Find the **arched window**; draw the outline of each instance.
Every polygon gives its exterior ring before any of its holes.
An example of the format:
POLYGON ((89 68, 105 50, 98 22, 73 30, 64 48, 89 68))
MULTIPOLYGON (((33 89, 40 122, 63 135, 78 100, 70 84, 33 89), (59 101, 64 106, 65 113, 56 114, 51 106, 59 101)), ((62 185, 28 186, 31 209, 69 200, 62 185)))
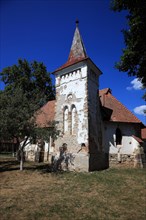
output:
POLYGON ((73 104, 71 111, 71 134, 76 134, 76 108, 73 104))
POLYGON ((64 109, 64 132, 65 134, 68 130, 68 117, 69 113, 68 115, 69 110, 68 112, 68 108, 67 105, 64 109))
POLYGON ((117 128, 116 131, 116 145, 121 145, 122 139, 122 134, 120 128, 117 128))

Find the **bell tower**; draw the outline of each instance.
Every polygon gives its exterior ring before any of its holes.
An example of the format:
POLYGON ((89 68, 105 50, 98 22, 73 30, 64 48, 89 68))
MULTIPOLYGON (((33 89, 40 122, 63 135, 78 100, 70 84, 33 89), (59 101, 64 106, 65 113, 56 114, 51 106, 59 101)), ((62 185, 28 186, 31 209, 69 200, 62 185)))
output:
POLYGON ((87 55, 85 47, 78 26, 79 22, 76 20, 76 26, 71 47, 68 59, 66 63, 56 70, 54 71, 56 82, 56 98, 55 119, 58 123, 58 129, 61 133, 55 143, 57 149, 64 143, 66 143, 70 152, 74 153, 78 152, 82 143, 84 143, 86 147, 86 152, 88 152, 88 162, 87 171, 102 169, 104 165, 102 160, 103 156, 101 155, 103 151, 102 124, 102 120, 100 112, 99 91, 99 77, 102 73, 99 69, 87 55))

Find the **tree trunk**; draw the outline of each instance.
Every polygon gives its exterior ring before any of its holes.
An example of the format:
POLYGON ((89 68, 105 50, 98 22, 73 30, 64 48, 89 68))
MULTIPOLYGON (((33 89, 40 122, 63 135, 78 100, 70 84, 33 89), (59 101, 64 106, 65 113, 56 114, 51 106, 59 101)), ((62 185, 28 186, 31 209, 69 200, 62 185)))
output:
POLYGON ((26 137, 22 145, 21 144, 19 145, 20 147, 19 146, 20 152, 20 171, 24 170, 23 169, 24 162, 25 160, 25 155, 24 150, 25 146, 29 143, 27 143, 28 139, 28 137, 26 137))
POLYGON ((14 143, 12 143, 12 156, 15 157, 15 152, 14 147, 14 143))
POLYGON ((20 171, 24 170, 23 169, 24 160, 23 153, 23 149, 21 149, 20 156, 20 171))
POLYGON ((21 159, 20 164, 20 171, 24 170, 23 169, 23 159, 21 159))

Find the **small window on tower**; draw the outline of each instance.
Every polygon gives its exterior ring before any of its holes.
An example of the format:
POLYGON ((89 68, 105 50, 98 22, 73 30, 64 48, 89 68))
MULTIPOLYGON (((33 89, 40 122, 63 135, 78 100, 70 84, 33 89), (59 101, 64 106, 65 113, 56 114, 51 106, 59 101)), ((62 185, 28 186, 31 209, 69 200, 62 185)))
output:
POLYGON ((76 119, 77 115, 76 109, 75 105, 72 105, 71 118, 71 133, 72 135, 76 134, 76 128, 77 130, 76 126, 77 122, 77 117, 76 119))
POLYGON ((68 109, 67 105, 64 109, 64 135, 68 130, 68 111, 69 113, 68 109))

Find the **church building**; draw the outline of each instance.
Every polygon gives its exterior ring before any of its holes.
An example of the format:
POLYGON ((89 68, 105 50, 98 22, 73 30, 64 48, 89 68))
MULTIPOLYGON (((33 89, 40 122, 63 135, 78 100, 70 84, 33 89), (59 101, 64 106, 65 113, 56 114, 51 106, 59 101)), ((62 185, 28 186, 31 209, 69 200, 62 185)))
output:
MULTIPOLYGON (((48 156, 45 155, 51 155, 55 150, 55 152, 59 151, 59 147, 66 142, 68 151, 74 155, 74 169, 81 171, 92 171, 105 169, 109 167, 109 163, 113 161, 123 163, 121 162, 133 161, 134 155, 134 150, 142 145, 143 141, 141 135, 141 130, 144 126, 140 120, 135 116, 113 96, 109 88, 104 89, 99 91, 99 78, 102 73, 100 69, 96 65, 87 54, 83 41, 81 37, 78 25, 78 21, 76 21, 76 27, 72 43, 67 62, 52 73, 55 75, 56 100, 50 101, 45 105, 42 108, 41 114, 37 116, 37 123, 41 126, 46 126, 49 121, 56 121, 59 134, 56 140, 52 140, 50 136, 50 143, 45 143, 44 149, 44 160, 48 160, 48 156), (84 148, 82 151, 81 147, 81 143, 84 148)), ((26 151, 29 158, 28 148, 26 151)), ((32 146, 28 146, 29 150, 32 146)))

